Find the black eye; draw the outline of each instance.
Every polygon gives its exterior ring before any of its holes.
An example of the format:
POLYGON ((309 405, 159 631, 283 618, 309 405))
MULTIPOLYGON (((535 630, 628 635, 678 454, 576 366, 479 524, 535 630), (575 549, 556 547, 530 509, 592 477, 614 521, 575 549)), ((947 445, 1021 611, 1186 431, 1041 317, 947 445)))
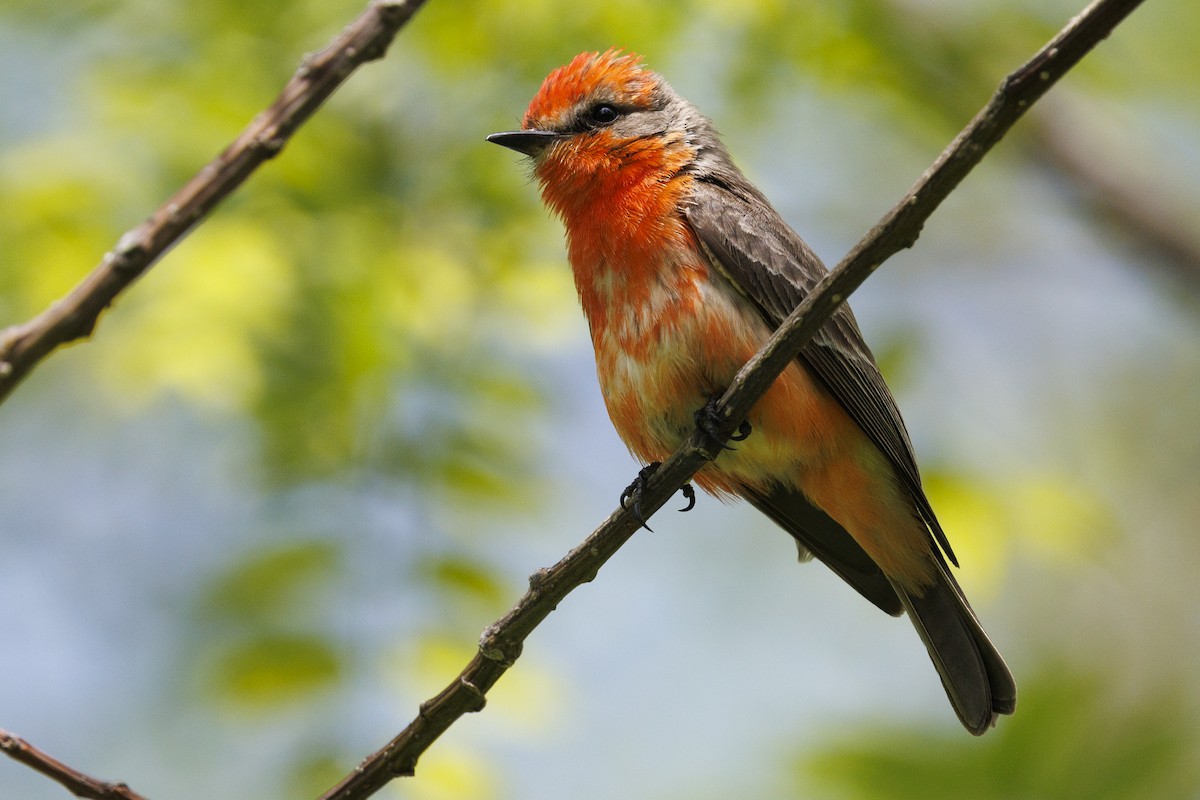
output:
POLYGON ((604 103, 593 105, 587 112, 587 117, 588 121, 595 125, 606 125, 616 121, 620 115, 619 111, 615 107, 610 104, 604 103))

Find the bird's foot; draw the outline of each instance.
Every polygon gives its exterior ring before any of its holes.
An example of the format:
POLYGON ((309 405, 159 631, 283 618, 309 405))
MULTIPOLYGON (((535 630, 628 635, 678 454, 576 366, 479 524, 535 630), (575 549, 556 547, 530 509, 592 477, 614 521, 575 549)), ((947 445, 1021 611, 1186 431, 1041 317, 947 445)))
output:
MULTIPOLYGON (((652 532, 648 525, 640 504, 641 495, 645 488, 649 479, 657 470, 661 466, 661 462, 653 462, 640 470, 636 478, 621 494, 619 500, 621 507, 632 511, 638 520, 645 529, 652 532)), ((696 498, 695 491, 691 484, 687 483, 680 489, 688 505, 678 510, 682 512, 690 511, 695 506, 696 498)))
MULTIPOLYGON (((704 406, 695 412, 694 417, 697 428, 709 438, 708 446, 709 451, 730 450, 737 450, 716 432, 724 421, 716 409, 720 398, 720 394, 713 394, 704 406)), ((743 420, 735 433, 728 437, 728 441, 737 442, 745 440, 753 431, 749 421, 743 420)))

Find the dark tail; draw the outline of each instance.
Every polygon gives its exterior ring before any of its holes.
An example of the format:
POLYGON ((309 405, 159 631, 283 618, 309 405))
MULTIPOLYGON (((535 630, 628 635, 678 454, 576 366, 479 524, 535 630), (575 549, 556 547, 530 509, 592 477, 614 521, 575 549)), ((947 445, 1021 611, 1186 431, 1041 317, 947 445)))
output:
POLYGON ((917 631, 921 637, 938 672, 950 701, 963 725, 974 735, 981 735, 994 725, 997 715, 1014 713, 1016 702, 1016 688, 1014 680, 1003 659, 986 635, 958 585, 944 564, 939 564, 936 583, 919 596, 894 586, 917 631))
POLYGON ((943 560, 934 552, 937 569, 936 582, 920 596, 908 593, 889 579, 842 527, 806 500, 802 493, 779 490, 764 494, 746 489, 743 496, 797 539, 802 548, 817 556, 847 582, 883 610, 895 616, 905 609, 927 648, 958 717, 969 731, 978 736, 993 725, 998 714, 1010 714, 1015 710, 1016 685, 1003 659, 989 640, 943 560))

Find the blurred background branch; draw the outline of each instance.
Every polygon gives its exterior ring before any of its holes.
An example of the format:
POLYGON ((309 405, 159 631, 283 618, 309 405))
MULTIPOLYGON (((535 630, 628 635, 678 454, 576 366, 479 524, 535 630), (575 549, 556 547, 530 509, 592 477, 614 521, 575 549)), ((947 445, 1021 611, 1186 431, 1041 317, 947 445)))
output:
POLYGON ((1055 98, 1052 109, 1037 115, 1029 146, 1031 157, 1043 160, 1048 167, 1058 172, 1078 193, 1082 206, 1099 220, 1113 242, 1137 250, 1153 253, 1155 257, 1147 262, 1165 270, 1165 274, 1191 293, 1200 290, 1200 204, 1188 195, 1191 188, 1180 185, 1177 175, 1156 153, 1142 152, 1146 144, 1122 135, 1115 126, 1093 124, 1095 115, 1103 116, 1102 110, 1081 108, 1082 101, 1069 95, 1055 98))

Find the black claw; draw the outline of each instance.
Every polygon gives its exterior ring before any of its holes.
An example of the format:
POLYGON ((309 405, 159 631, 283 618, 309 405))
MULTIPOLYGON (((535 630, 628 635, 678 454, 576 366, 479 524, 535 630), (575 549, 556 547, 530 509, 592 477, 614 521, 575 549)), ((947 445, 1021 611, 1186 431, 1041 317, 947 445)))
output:
MULTIPOLYGON (((720 394, 711 396, 702 408, 695 412, 694 417, 697 428, 708 436, 714 447, 725 450, 737 450, 716 433, 721 424, 722 420, 716 409, 720 394)), ((739 426, 736 433, 728 437, 728 441, 743 441, 751 434, 752 428, 748 421, 743 420, 739 426)))
POLYGON ((627 510, 631 510, 643 528, 648 531, 653 532, 649 527, 640 505, 640 497, 650 476, 659 468, 661 462, 652 462, 640 470, 636 478, 621 494, 619 500, 621 507, 627 510), (632 508, 628 504, 632 499, 632 508))
POLYGON ((678 510, 681 512, 686 512, 691 510, 695 507, 696 501, 696 496, 695 491, 691 483, 687 483, 680 489, 688 505, 678 510))
MULTIPOLYGON (((649 479, 657 470, 661 466, 660 462, 653 462, 640 470, 638 475, 634 480, 621 494, 619 500, 621 507, 627 510, 631 510, 640 523, 647 531, 653 532, 648 525, 640 504, 640 497, 649 479)), ((690 511, 696 505, 696 496, 694 488, 689 483, 680 488, 687 504, 684 508, 678 509, 682 512, 690 511)))

